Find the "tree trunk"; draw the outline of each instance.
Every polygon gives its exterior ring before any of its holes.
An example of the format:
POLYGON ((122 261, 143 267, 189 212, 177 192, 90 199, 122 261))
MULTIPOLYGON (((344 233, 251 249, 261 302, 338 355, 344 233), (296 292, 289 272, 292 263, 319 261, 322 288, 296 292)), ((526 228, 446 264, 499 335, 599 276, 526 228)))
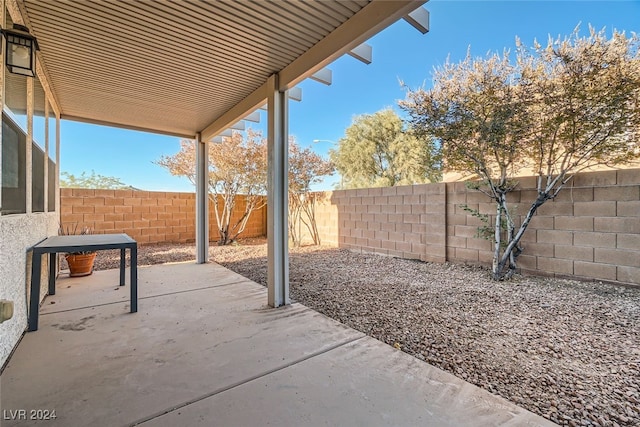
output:
POLYGON ((315 245, 320 245, 321 242, 319 233, 317 228, 317 224, 315 216, 315 196, 310 196, 305 200, 305 204, 303 206, 304 211, 309 221, 308 223, 301 218, 300 218, 306 227, 309 231, 315 245))
POLYGON ((519 243, 525 231, 537 210, 548 198, 547 193, 539 193, 538 197, 532 204, 516 234, 511 237, 508 241, 505 249, 497 264, 498 268, 493 270, 493 280, 506 280, 514 275, 517 267, 516 260, 521 251, 519 243), (504 269, 508 261, 509 267, 505 273, 504 269))
POLYGON ((500 260, 501 236, 501 229, 502 213, 503 207, 501 203, 496 203, 496 214, 494 228, 494 252, 492 264, 492 268, 493 276, 494 280, 501 280, 497 277, 499 277, 502 267, 500 260))

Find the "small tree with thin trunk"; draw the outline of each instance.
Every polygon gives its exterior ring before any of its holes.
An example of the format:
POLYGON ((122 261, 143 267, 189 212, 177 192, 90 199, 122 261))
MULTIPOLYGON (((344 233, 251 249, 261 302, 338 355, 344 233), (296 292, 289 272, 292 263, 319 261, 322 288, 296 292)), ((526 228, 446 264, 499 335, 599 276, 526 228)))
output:
POLYGON ((315 216, 315 207, 322 193, 311 193, 311 185, 320 182, 324 176, 333 175, 334 169, 333 165, 309 148, 302 148, 290 137, 289 147, 289 233, 294 245, 299 246, 301 242, 301 225, 303 224, 308 231, 315 245, 319 245, 321 241, 315 216))
MULTIPOLYGON (((232 243, 244 231, 252 213, 265 205, 267 163, 266 142, 259 132, 248 130, 245 137, 241 132, 234 132, 231 137, 224 138, 221 144, 209 144, 209 177, 208 181, 209 197, 213 204, 219 235, 218 245, 225 245, 232 243), (238 195, 243 195, 244 207, 238 219, 234 219, 233 214, 238 202, 238 195)), ((195 141, 182 139, 180 151, 172 156, 162 156, 156 163, 169 170, 172 175, 185 176, 195 185, 196 181, 195 141)))
POLYGON ((401 104, 410 114, 415 130, 437 137, 441 144, 446 168, 453 171, 473 172, 479 179, 471 185, 486 194, 496 203, 493 238, 494 250, 492 270, 494 280, 509 279, 517 269, 516 260, 521 251, 520 240, 539 207, 556 196, 577 172, 600 165, 612 166, 626 164, 639 157, 640 117, 640 44, 637 35, 628 36, 616 31, 609 39, 603 31, 597 32, 590 28, 589 36, 581 37, 577 27, 572 35, 563 39, 550 39, 545 47, 536 42, 530 49, 517 40, 516 61, 511 61, 507 52, 478 59, 467 58, 458 64, 448 63, 435 71, 433 89, 411 91, 401 104), (537 195, 518 223, 507 196, 518 184, 516 177, 522 168, 531 168, 537 176, 537 195))

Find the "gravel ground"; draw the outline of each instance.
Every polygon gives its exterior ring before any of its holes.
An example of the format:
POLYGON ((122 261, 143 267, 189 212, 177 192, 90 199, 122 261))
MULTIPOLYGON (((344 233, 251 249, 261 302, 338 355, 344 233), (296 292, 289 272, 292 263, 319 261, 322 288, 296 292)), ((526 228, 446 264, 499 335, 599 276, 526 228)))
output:
MULTIPOLYGON (((291 295, 293 299, 328 316, 507 399, 561 425, 576 426, 640 426, 640 290, 595 283, 535 277, 517 277, 511 282, 497 283, 490 280, 487 271, 480 268, 460 265, 427 263, 355 253, 330 247, 305 247, 291 250, 290 263, 291 295)), ((261 284, 266 284, 266 245, 264 240, 252 239, 235 246, 210 247, 210 259, 261 284)), ((195 259, 195 248, 191 245, 147 245, 138 248, 140 265, 195 259)), ((98 254, 96 269, 118 268, 119 252, 105 251, 98 254)))

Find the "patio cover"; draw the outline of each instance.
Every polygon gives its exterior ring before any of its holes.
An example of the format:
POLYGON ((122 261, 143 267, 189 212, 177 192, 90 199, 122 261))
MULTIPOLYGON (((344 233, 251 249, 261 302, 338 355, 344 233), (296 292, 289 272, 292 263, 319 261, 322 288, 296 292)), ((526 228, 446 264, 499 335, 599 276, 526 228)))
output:
POLYGON ((206 262, 208 207, 206 190, 207 148, 209 140, 266 102, 268 106, 269 174, 268 232, 269 248, 269 304, 276 307, 288 303, 288 272, 286 206, 287 182, 287 126, 286 91, 302 80, 425 3, 421 0, 373 1, 369 0, 275 1, 224 0, 212 1, 194 1, 112 0, 106 1, 69 0, 4 0, 15 22, 26 25, 37 38, 40 48, 38 63, 43 87, 53 101, 52 106, 59 118, 193 138, 198 141, 198 225, 197 230, 198 262, 206 262))

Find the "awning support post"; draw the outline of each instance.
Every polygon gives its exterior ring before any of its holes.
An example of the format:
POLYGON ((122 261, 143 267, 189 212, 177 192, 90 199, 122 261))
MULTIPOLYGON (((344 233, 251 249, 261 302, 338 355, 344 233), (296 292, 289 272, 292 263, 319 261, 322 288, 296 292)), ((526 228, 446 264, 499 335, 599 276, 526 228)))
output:
POLYGON ((273 74, 267 82, 268 90, 268 173, 267 190, 268 194, 267 207, 268 268, 267 276, 268 298, 268 306, 275 307, 290 304, 289 289, 288 240, 288 118, 287 92, 279 90, 278 74, 273 74))
POLYGON ((196 262, 199 264, 208 263, 208 257, 209 233, 208 231, 209 221, 208 196, 208 160, 209 144, 207 140, 202 141, 200 133, 198 133, 195 140, 196 148, 196 262))

